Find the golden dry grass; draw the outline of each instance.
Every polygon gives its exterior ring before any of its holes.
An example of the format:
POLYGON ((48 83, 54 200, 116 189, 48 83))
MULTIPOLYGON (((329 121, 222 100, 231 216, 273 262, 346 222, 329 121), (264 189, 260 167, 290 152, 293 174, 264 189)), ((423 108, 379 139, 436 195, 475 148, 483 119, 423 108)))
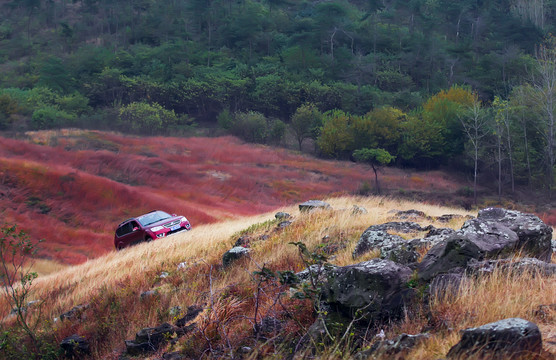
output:
MULTIPOLYGON (((35 298, 46 299, 44 314, 51 319, 79 304, 90 303, 94 312, 105 319, 94 324, 99 328, 108 322, 122 327, 117 331, 107 330, 112 339, 105 341, 98 340, 93 358, 103 358, 115 348, 121 348, 123 339, 131 339, 140 328, 171 320, 166 312, 170 307, 178 305, 183 309, 194 304, 211 304, 200 316, 199 325, 201 330, 198 335, 181 341, 178 345, 191 347, 191 343, 206 344, 207 338, 213 341, 226 341, 234 346, 243 343, 246 334, 252 333, 257 280, 252 274, 264 266, 274 270, 300 270, 304 267, 296 247, 290 242, 303 242, 312 251, 326 244, 342 244, 329 260, 332 264, 343 266, 378 256, 373 252, 355 260, 351 256, 354 247, 361 234, 368 226, 394 220, 391 210, 419 209, 431 217, 445 214, 476 215, 461 209, 435 206, 381 197, 342 197, 325 200, 336 210, 300 213, 296 206, 276 210, 293 214, 293 224, 281 230, 275 230, 274 212, 240 219, 195 227, 192 231, 178 234, 164 240, 143 244, 118 252, 114 251, 100 258, 38 278, 35 285, 35 298), (238 236, 249 227, 252 240, 249 258, 240 261, 227 269, 221 266, 222 254, 231 248, 238 236), (153 301, 139 301, 139 292, 155 289, 160 293, 153 301), (353 214, 352 208, 355 204, 367 208, 368 214, 353 214), (111 312, 110 302, 117 303, 124 318, 118 318, 118 312, 111 312), (159 277, 163 270, 171 275, 164 280, 159 277), (259 240, 259 235, 267 235, 267 240, 259 240), (179 263, 186 263, 184 268, 178 269, 179 263)), ((450 323, 451 329, 439 329, 433 336, 414 351, 411 358, 426 359, 442 357, 459 339, 458 330, 509 317, 521 317, 535 321, 531 311, 538 305, 556 303, 556 281, 529 274, 511 277, 501 272, 495 272, 491 277, 464 282, 457 297, 432 301, 431 312, 436 322, 450 323)), ((309 325, 313 317, 310 303, 285 300, 298 321, 287 325, 291 335, 309 325)), ((276 295, 281 289, 263 283, 260 287, 258 322, 264 314, 272 314, 276 309, 276 295)), ((394 337, 398 332, 417 333, 431 320, 422 314, 407 317, 405 321, 387 329, 387 336, 394 337)), ((61 325, 53 329, 61 336, 77 329, 61 325)), ((543 335, 551 336, 551 326, 540 322, 543 335)), ((452 220, 448 227, 459 228, 464 220, 452 220)), ((444 223, 422 220, 423 225, 431 223, 438 227, 447 227, 444 223)), ((259 351, 272 353, 274 348, 267 345, 259 351)), ((89 323, 89 332, 96 332, 95 327, 89 323)), ((193 352, 192 357, 201 355, 193 352)))

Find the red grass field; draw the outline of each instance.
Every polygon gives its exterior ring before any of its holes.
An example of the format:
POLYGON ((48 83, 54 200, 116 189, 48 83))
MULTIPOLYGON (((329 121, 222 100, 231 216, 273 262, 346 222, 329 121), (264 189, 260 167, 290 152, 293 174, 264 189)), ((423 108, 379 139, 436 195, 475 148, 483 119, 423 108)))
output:
MULTIPOLYGON (((192 138, 132 137, 94 131, 66 131, 30 133, 26 139, 19 140, 0 138, 0 206, 1 222, 18 225, 34 239, 44 239, 40 253, 41 257, 75 265, 113 250, 113 233, 118 223, 128 218, 155 209, 187 216, 193 225, 270 211, 279 207, 315 198, 354 193, 367 181, 373 186, 374 175, 367 167, 353 163, 321 160, 270 147, 245 144, 232 137, 208 138, 192 138)), ((441 172, 415 173, 411 175, 397 169, 386 169, 380 176, 384 188, 436 193, 453 191, 463 185, 441 172)))

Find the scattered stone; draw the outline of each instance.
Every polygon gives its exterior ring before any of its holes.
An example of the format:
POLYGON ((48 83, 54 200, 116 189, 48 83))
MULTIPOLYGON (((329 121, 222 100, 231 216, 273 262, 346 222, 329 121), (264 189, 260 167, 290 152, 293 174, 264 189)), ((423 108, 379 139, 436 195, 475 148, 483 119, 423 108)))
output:
POLYGON ((316 210, 330 210, 332 209, 331 205, 323 201, 317 200, 309 200, 301 204, 299 204, 299 210, 302 212, 306 212, 316 210))
POLYGON ((178 270, 186 269, 187 265, 187 262, 182 262, 178 264, 177 267, 178 270))
POLYGON ((229 250, 223 255, 222 260, 223 266, 226 267, 238 260, 247 256, 250 251, 250 249, 240 246, 236 246, 229 250))
POLYGON ((404 359, 407 354, 416 346, 431 336, 428 334, 421 334, 411 335, 403 333, 393 340, 383 340, 376 343, 369 349, 360 352, 355 355, 355 359, 359 360, 374 359, 404 359))
POLYGON ((451 348, 447 355, 447 359, 467 359, 471 358, 488 359, 535 359, 542 353, 542 340, 540 331, 536 324, 520 318, 510 318, 487 324, 476 328, 471 328, 463 330, 460 342, 451 348))
POLYGON ((239 348, 239 352, 243 354, 248 354, 252 352, 252 348, 247 346, 241 346, 243 347, 239 348))
POLYGON ((454 229, 448 228, 434 228, 433 226, 433 228, 429 230, 429 231, 425 236, 425 238, 427 238, 435 236, 448 236, 454 234, 456 231, 454 229))
POLYGON ((69 358, 81 358, 85 355, 90 355, 90 344, 86 338, 77 334, 72 335, 63 339, 60 344, 60 346, 64 352, 65 356, 69 358))
POLYGON ((440 222, 447 223, 453 220, 471 219, 474 217, 469 216, 465 216, 457 214, 445 214, 438 217, 436 217, 436 220, 440 222))
POLYGON ((158 296, 158 290, 148 290, 150 291, 146 291, 140 294, 140 298, 143 300, 145 300, 158 296))
POLYGON ((246 235, 239 237, 236 241, 234 245, 234 247, 249 247, 252 240, 250 236, 246 235))
POLYGON ((274 317, 270 316, 265 316, 261 321, 261 322, 256 325, 256 328, 257 332, 265 336, 277 333, 281 330, 283 326, 283 322, 280 320, 274 317))
POLYGON ((143 354, 147 352, 154 352, 158 350, 162 344, 166 342, 168 338, 172 336, 175 332, 175 329, 171 324, 165 323, 157 327, 141 329, 136 335, 135 340, 126 340, 125 343, 128 354, 134 356, 143 354))
POLYGON ((434 228, 431 224, 423 228, 420 224, 414 222, 410 222, 404 221, 406 222, 388 222, 383 224, 375 225, 370 226, 367 230, 385 231, 392 230, 399 232, 406 233, 411 233, 423 231, 428 231, 434 228))
POLYGON ((354 317, 356 312, 361 311, 363 316, 369 321, 389 319, 395 319, 402 314, 404 306, 409 305, 409 301, 413 295, 413 290, 406 286, 412 275, 412 270, 408 267, 389 260, 374 259, 357 264, 341 267, 334 269, 333 274, 323 286, 323 298, 328 305, 349 317, 354 317))
POLYGON ((171 308, 170 308, 168 312, 170 316, 175 317, 179 316, 180 315, 182 310, 180 306, 175 306, 171 308))
POLYGON ((169 276, 169 273, 168 272, 164 272, 163 270, 159 276, 159 278, 163 279, 169 276))
POLYGON ((352 214, 354 215, 358 215, 367 214, 368 212, 366 208, 357 205, 353 205, 352 210, 352 214))
POLYGON ((275 214, 275 218, 278 219, 287 219, 291 218, 291 215, 289 213, 283 212, 278 212, 275 214))
POLYGON ((420 219, 428 219, 429 217, 422 211, 411 209, 412 210, 398 211, 395 213, 395 217, 396 217, 403 220, 407 219, 411 219, 415 220, 420 219))
POLYGON ((204 310, 202 309, 204 308, 194 305, 188 307, 186 314, 181 318, 176 321, 175 325, 180 328, 184 327, 187 323, 195 319, 200 312, 204 310))
POLYGON ((556 303, 552 304, 546 305, 540 305, 533 311, 533 315, 538 318, 542 320, 549 320, 552 316, 556 316, 556 303))
POLYGON ((277 226, 279 228, 284 228, 290 226, 292 223, 292 221, 284 221, 280 222, 277 226))
POLYGON ((90 307, 90 305, 89 304, 86 304, 82 305, 78 305, 74 307, 68 311, 60 315, 60 321, 69 320, 81 319, 84 311, 90 307))
POLYGON ((178 352, 170 352, 172 353, 167 353, 163 354, 162 359, 165 360, 181 360, 186 359, 185 357, 178 352))

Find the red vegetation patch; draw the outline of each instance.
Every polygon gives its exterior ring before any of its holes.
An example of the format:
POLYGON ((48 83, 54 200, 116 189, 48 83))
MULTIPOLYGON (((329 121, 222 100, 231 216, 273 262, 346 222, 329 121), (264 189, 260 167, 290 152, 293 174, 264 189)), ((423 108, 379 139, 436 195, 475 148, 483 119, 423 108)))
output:
MULTIPOLYGON (((6 223, 16 223, 35 239, 46 239, 40 256, 72 264, 79 263, 113 250, 113 231, 119 222, 147 211, 158 209, 187 216, 194 226, 226 218, 252 215, 309 199, 356 192, 364 181, 372 181, 373 176, 366 166, 345 162, 319 160, 264 146, 244 144, 232 137, 208 138, 142 138, 92 131, 64 131, 56 133, 35 133, 29 141, 2 138, 0 145, 0 210, 6 223)), ((411 188, 437 190, 455 185, 441 174, 408 176, 399 170, 389 168, 382 174, 383 184, 392 189, 404 186, 411 188)))

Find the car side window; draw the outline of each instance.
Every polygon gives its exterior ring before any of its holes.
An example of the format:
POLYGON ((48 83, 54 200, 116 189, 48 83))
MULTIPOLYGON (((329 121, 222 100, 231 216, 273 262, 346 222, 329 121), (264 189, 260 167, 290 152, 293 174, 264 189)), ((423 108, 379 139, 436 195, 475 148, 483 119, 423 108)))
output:
POLYGON ((132 231, 135 229, 139 229, 140 228, 138 223, 136 221, 132 221, 130 222, 132 231))
POLYGON ((133 229, 132 222, 128 222, 117 229, 116 234, 116 235, 120 237, 129 233, 132 232, 133 229))

